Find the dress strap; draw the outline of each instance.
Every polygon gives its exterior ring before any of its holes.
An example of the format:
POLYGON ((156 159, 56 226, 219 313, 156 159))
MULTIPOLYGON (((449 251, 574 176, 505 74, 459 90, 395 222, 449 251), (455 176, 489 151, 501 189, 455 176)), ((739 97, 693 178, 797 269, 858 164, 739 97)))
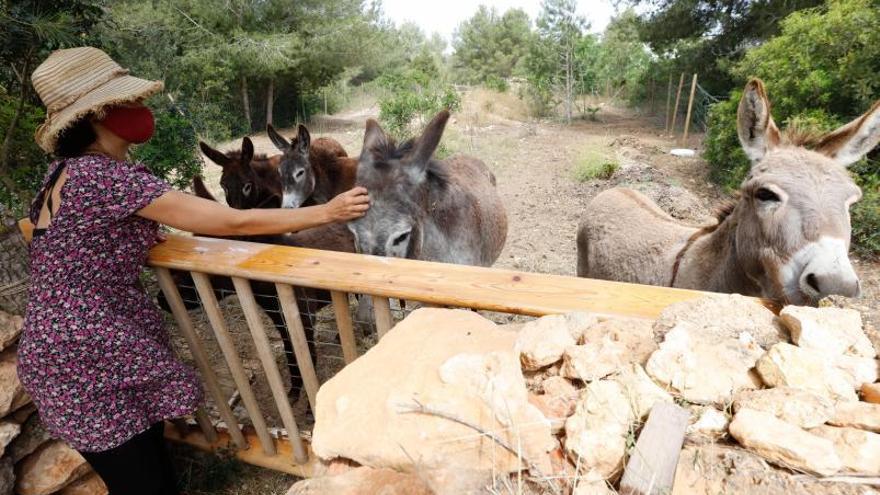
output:
MULTIPOLYGON (((41 192, 41 199, 47 194, 49 195, 45 199, 45 203, 48 209, 50 223, 54 216, 53 194, 58 180, 66 167, 66 161, 62 161, 53 171, 46 185, 41 192)), ((46 233, 47 227, 42 228, 35 228, 33 231, 33 237, 38 237, 46 233)))

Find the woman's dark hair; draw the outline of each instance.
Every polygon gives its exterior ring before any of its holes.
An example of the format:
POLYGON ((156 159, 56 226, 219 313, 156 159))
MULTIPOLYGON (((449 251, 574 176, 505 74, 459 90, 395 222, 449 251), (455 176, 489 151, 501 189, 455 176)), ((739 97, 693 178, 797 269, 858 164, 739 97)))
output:
POLYGON ((55 155, 62 158, 71 158, 81 156, 89 146, 96 142, 97 136, 91 124, 89 116, 85 116, 60 132, 58 138, 55 148, 55 155))

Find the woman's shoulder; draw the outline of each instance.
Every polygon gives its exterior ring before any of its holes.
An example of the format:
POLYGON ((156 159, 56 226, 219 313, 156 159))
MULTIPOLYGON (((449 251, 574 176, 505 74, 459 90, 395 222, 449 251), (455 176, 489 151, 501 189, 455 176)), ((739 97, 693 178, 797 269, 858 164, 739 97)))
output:
POLYGON ((65 162, 69 169, 69 173, 93 177, 98 176, 124 176, 139 172, 149 172, 145 165, 139 162, 124 160, 117 160, 107 156, 102 155, 90 154, 68 159, 65 162))

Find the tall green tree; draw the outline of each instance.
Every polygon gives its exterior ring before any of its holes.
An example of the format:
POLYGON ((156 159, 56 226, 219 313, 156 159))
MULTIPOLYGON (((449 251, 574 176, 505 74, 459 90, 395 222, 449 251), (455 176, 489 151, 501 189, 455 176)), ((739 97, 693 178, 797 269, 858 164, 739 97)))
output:
POLYGON ((527 52, 531 36, 531 27, 528 15, 522 9, 510 9, 500 16, 495 9, 481 5, 474 16, 460 24, 453 35, 452 45, 454 49, 453 65, 457 78, 463 82, 482 84, 498 84, 511 77, 521 60, 527 52))
POLYGON ((655 53, 676 60, 676 71, 699 72, 702 83, 711 92, 718 94, 726 93, 735 85, 728 69, 743 56, 748 48, 755 46, 777 34, 779 30, 779 22, 790 13, 823 4, 822 0, 622 0, 626 4, 643 7, 645 13, 640 16, 640 31, 642 39, 647 42, 655 53))
POLYGON ((527 67, 532 83, 541 87, 552 86, 559 95, 564 107, 566 123, 572 121, 575 93, 575 84, 578 77, 576 51, 588 26, 586 20, 576 12, 576 0, 544 0, 541 5, 541 11, 536 22, 537 34, 530 51, 527 67))

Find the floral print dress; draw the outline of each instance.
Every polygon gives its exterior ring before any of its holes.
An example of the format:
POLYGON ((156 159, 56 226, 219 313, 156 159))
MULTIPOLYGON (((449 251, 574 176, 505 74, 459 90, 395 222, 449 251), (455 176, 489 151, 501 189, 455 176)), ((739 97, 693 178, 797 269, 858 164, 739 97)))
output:
POLYGON ((48 430, 83 453, 113 449, 159 421, 189 414, 200 404, 203 394, 200 382, 194 371, 176 359, 171 349, 162 314, 138 282, 149 249, 157 242, 158 224, 134 214, 171 188, 168 184, 152 175, 144 166, 96 155, 89 155, 53 163, 29 214, 35 224, 42 208, 47 182, 58 167, 66 166, 68 177, 61 190, 61 203, 44 235, 34 238, 31 247, 31 285, 23 332, 18 351, 18 371, 22 384, 33 399, 48 430))

